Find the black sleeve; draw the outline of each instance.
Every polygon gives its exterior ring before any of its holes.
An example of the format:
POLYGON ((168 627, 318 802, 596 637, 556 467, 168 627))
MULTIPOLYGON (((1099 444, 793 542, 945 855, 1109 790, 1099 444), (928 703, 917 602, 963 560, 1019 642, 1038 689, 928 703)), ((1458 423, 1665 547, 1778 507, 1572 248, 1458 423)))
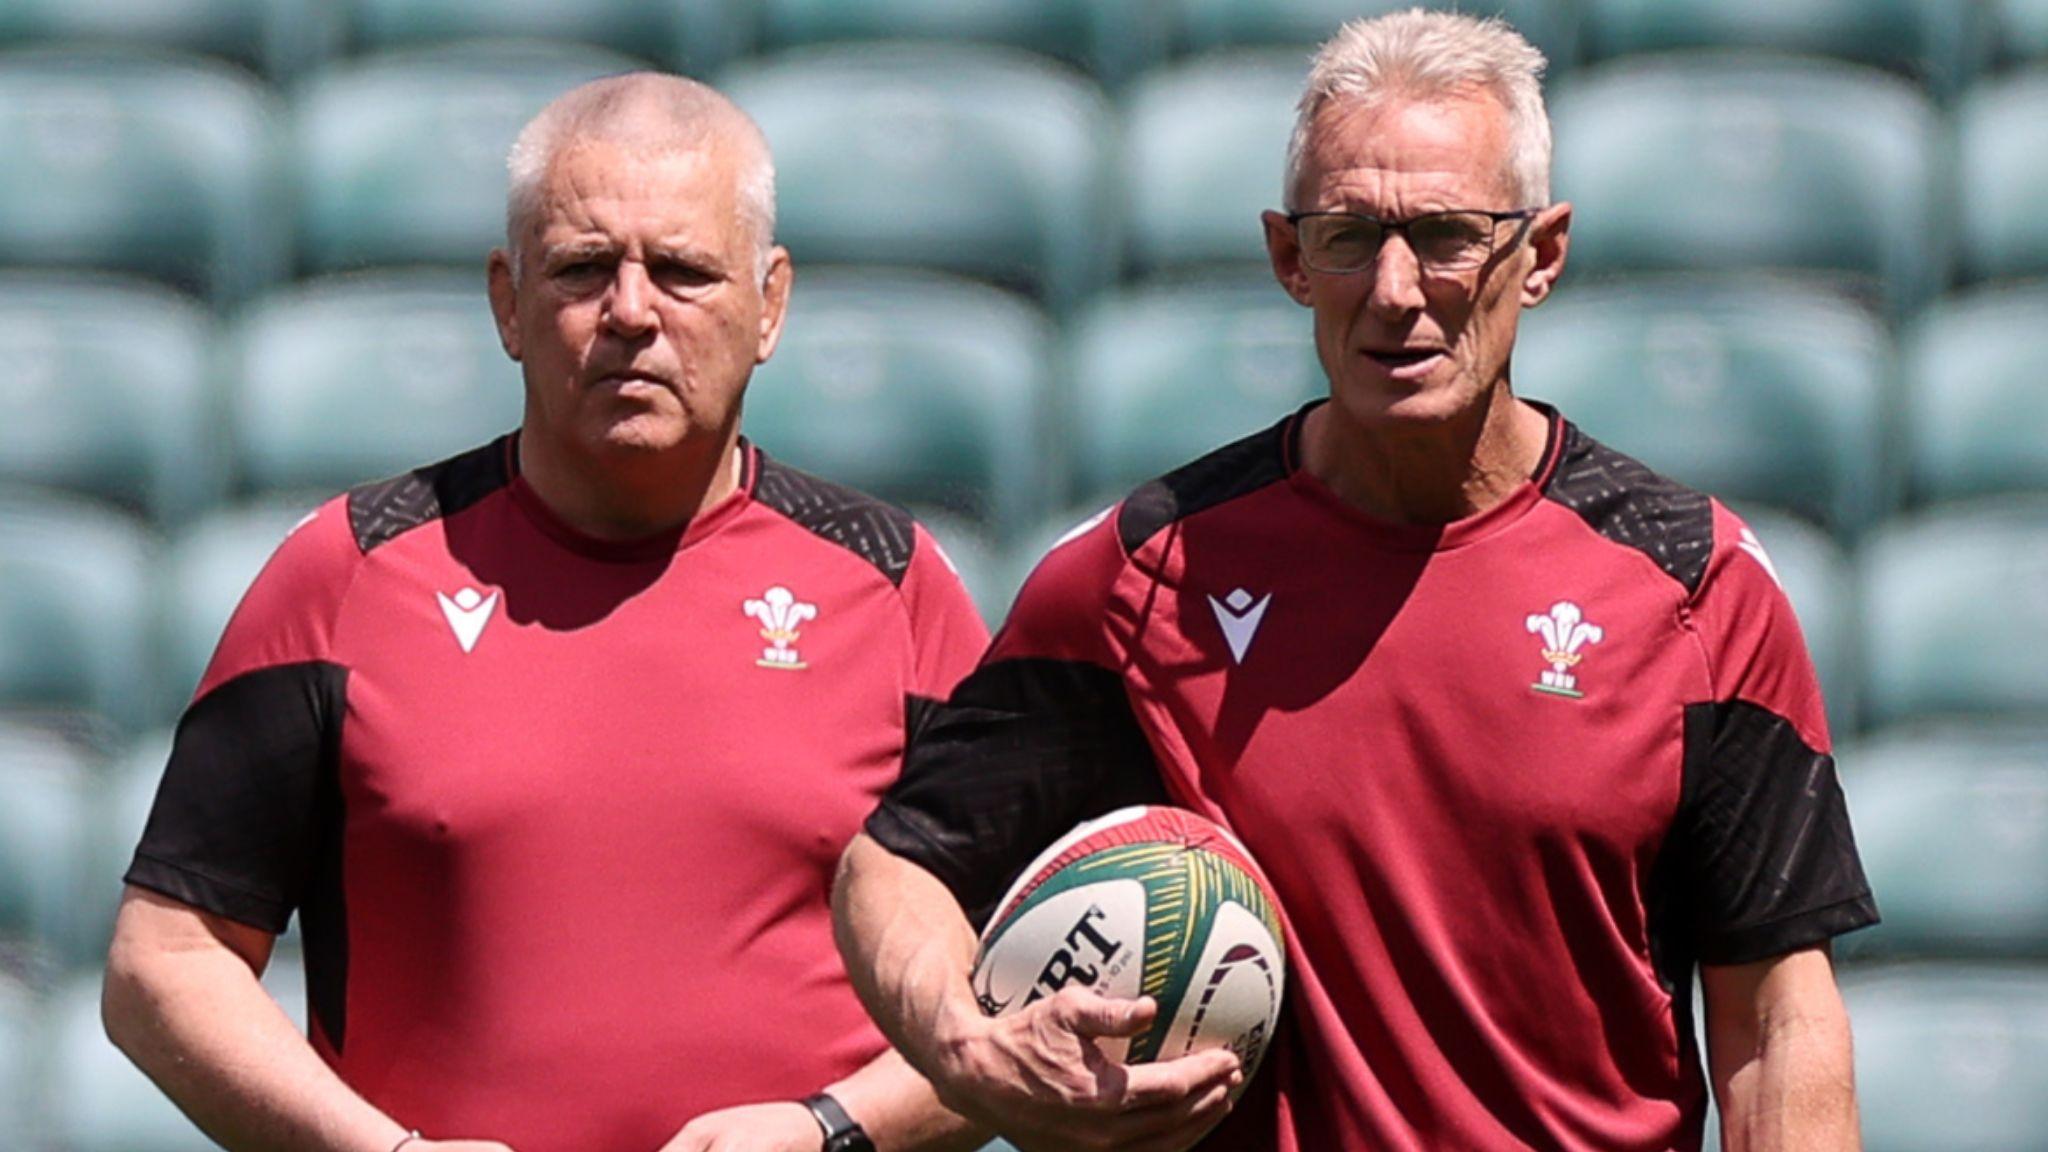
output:
POLYGON ((1740 701, 1688 707, 1683 795, 1666 854, 1675 854, 1673 911, 1699 962, 1714 964, 1744 963, 1780 955, 1877 922, 1878 912, 1861 865, 1832 757, 1808 747, 1790 721, 1754 704, 1740 701))
POLYGON ((949 701, 930 710, 912 735, 901 776, 866 822, 866 832, 886 848, 932 872, 950 889, 978 928, 1017 874, 1039 851, 1080 822, 1129 805, 1168 803, 1150 747, 1133 715, 1119 675, 1091 664, 1051 659, 1002 659, 983 665, 959 684, 949 701))
POLYGON ((328 806, 338 802, 336 772, 346 673, 339 665, 315 661, 262 668, 222 683, 193 704, 180 722, 170 760, 126 881, 273 934, 282 932, 302 900, 322 848, 328 806))

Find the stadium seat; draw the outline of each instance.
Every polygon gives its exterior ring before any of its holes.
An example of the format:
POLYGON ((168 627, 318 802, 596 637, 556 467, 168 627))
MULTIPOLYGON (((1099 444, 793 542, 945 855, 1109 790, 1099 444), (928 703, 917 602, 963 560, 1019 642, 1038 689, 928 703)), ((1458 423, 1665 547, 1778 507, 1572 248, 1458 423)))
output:
POLYGON ((1143 5, 1114 0, 1034 0, 1028 4, 1007 0, 868 0, 852 4, 839 0, 765 0, 760 4, 763 48, 776 49, 822 42, 904 39, 969 42, 1018 48, 1061 59, 1090 71, 1108 82, 1116 82, 1152 61, 1163 51, 1159 21, 1143 5))
POLYGON ((78 964, 103 961, 124 887, 123 879, 139 842, 167 762, 173 735, 169 728, 149 732, 131 742, 115 756, 86 801, 86 829, 78 859, 76 931, 87 950, 73 957, 78 964))
POLYGON ((1223 54, 1148 73, 1134 84, 1124 103, 1123 188, 1130 263, 1143 273, 1208 265, 1236 265, 1256 270, 1268 267, 1260 213, 1284 205, 1283 175, 1294 110, 1306 73, 1306 61, 1298 54, 1265 51, 1223 54))
POLYGON ((1512 369, 1517 393, 1553 403, 1588 433, 1673 478, 1725 498, 1743 498, 1788 508, 1852 537, 1870 523, 1885 505, 1881 475, 1882 419, 1892 354, 1885 328, 1874 316, 1840 296, 1770 279, 1659 278, 1570 287, 1523 320, 1512 369))
POLYGON ((1550 105, 1555 125, 1554 192, 1574 204, 1571 265, 1580 274, 1766 268, 1848 280, 1901 316, 1922 302, 1936 286, 1938 220, 1934 212, 1935 118, 1928 100, 1906 80, 1835 62, 1707 53, 1624 61, 1568 78, 1557 86, 1550 105))
POLYGON ((585 81, 646 66, 632 58, 578 46, 531 43, 488 43, 387 53, 323 71, 308 82, 295 101, 299 260, 315 273, 381 265, 444 264, 472 270, 480 287, 485 255, 505 241, 506 156, 521 126, 554 98, 585 81))
POLYGON ((1082 501, 1108 502, 1138 484, 1274 422, 1328 388, 1311 341, 1311 318, 1268 279, 1229 283, 1162 285, 1104 297, 1083 316, 1069 338, 1075 493, 1082 501))
POLYGON ((1306 51, 1332 36, 1344 22, 1416 6, 1435 9, 1453 9, 1477 15, 1500 15, 1543 50, 1556 67, 1566 66, 1577 57, 1576 22, 1550 0, 1171 0, 1177 45, 1184 51, 1204 52, 1223 47, 1263 44, 1301 46, 1306 51))
POLYGON ((218 397, 212 385, 212 320, 197 304, 151 284, 79 275, 0 273, 0 395, 0 479, 80 491, 149 512, 163 523, 183 522, 217 497, 224 474, 221 447, 217 442, 218 397))
POLYGON ((572 5, 545 0, 345 0, 350 41, 361 50, 372 52, 482 38, 520 38, 589 45, 647 59, 663 66, 681 66, 694 75, 705 75, 747 47, 748 27, 739 7, 728 0, 583 0, 572 5))
POLYGON ((910 510, 939 544, 951 568, 957 573, 986 624, 992 629, 1001 623, 1008 604, 1002 553, 996 539, 982 527, 943 508, 914 507, 910 510))
POLYGON ((1884 528, 1861 553, 1866 716, 1877 723, 1944 714, 2017 715, 2048 713, 2048 544, 2048 500, 2039 498, 1954 506, 1884 528))
POLYGON ((41 1037, 37 1026, 37 998, 27 982, 0 963, 0 1128, 28 1148, 40 1147, 43 1136, 34 1074, 38 1064, 41 1037))
POLYGON ((2048 0, 1992 0, 1989 6, 1991 29, 1990 37, 2002 61, 2029 63, 2048 59, 2048 0))
POLYGON ((276 154, 279 141, 272 101, 254 81, 220 64, 130 52, 46 49, 0 55, 0 263, 125 270, 160 279, 228 305, 239 301, 283 273, 285 252, 276 154))
POLYGON ((66 494, 0 488, 0 708, 47 713, 51 719, 80 714, 99 716, 130 728, 145 718, 151 694, 147 660, 152 540, 140 524, 102 505, 66 494))
MULTIPOLYGON (((215 1152, 217 1146, 203 1134, 107 1039, 100 1018, 100 975, 95 972, 78 973, 63 984, 50 1004, 47 1103, 59 1147, 68 1152, 215 1152)), ((263 985, 303 1030, 305 1018, 304 982, 297 953, 282 947, 272 957, 263 985)))
POLYGON ((168 723, 175 720, 192 697, 234 608, 283 539, 312 509, 315 498, 279 500, 223 510, 200 521, 174 540, 163 565, 159 591, 158 671, 159 701, 153 718, 168 723))
POLYGON ((2048 782, 2048 725, 1911 727, 1844 750, 1841 757, 1858 847, 1885 918, 1881 926, 1848 939, 1854 956, 1891 955, 2048 960, 2048 782))
POLYGON ((1835 57, 1879 66, 1921 77, 1938 92, 1952 92, 1970 79, 1986 44, 1977 6, 1946 0, 1580 0, 1586 55, 1598 58, 1696 48, 1744 48, 1835 57))
POLYGON ((876 44, 802 49, 727 73, 723 87, 763 127, 777 158, 779 197, 778 238, 789 247, 799 268, 825 263, 926 265, 1030 287, 1064 312, 1114 271, 1116 250, 1109 233, 1106 150, 1112 135, 1108 106, 1095 86, 1027 54, 967 46, 876 44))
POLYGON ((2048 284, 2001 290, 1989 290, 1942 301, 1920 314, 1904 343, 1905 402, 1903 419, 1911 493, 1918 499, 1936 501, 2007 492, 2048 491, 2048 390, 2041 387, 2040 368, 2048 362, 2048 284))
POLYGON ((278 79, 290 78, 334 49, 338 27, 330 8, 316 0, 99 0, 10 0, 0 7, 0 45, 23 45, 39 43, 106 44, 176 50, 215 56, 256 69, 278 79))
POLYGON ((309 489, 330 492, 450 456, 516 427, 523 407, 520 369, 504 355, 486 302, 480 263, 473 274, 393 273, 322 280, 267 297, 236 325, 229 342, 232 424, 245 483, 258 491, 309 489))
POLYGON ((1796 615, 1823 688, 1831 732, 1838 744, 1856 730, 1860 669, 1857 657, 1857 611, 1855 575, 1848 556, 1829 534, 1805 520, 1747 501, 1738 503, 1733 509, 1749 526, 1762 545, 1796 615))
POLYGON ((86 749, 52 731, 29 724, 0 718, 0 831, 0 940, 25 941, 27 958, 37 965, 51 967, 74 958, 80 950, 79 877, 77 870, 89 828, 86 802, 94 777, 95 760, 86 749))
POLYGON ((1903 965, 1844 975, 1843 992, 1855 1030, 1855 1076, 1865 1152, 2013 1152, 2040 1147, 2041 1132, 2048 1131, 2048 967, 2030 966, 1903 965))
POLYGON ((1008 532, 1028 522, 1039 510, 1042 403, 1047 385, 1052 336, 1043 314, 1023 299, 984 285, 930 273, 881 270, 825 270, 800 276, 780 348, 749 385, 744 427, 769 453, 795 466, 899 502, 938 504, 1008 532))
POLYGON ((2048 69, 1982 84, 1965 94, 1955 113, 1955 171, 1959 274, 1966 279, 2013 278, 2048 275, 2048 225, 2039 208, 2048 197, 2048 114, 2048 69))

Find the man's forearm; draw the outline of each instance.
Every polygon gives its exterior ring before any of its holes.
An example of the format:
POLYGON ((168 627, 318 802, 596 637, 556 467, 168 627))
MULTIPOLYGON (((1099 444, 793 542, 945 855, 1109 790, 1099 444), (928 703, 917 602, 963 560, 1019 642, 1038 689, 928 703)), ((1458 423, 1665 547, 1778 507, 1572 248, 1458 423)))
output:
POLYGON ((993 1137, 942 1106, 928 1081, 892 1049, 845 1079, 830 1086, 828 1092, 863 1126, 879 1152, 966 1152, 986 1144, 993 1137))
POLYGON ((141 893, 124 904, 110 955, 102 1009, 109 1036, 205 1133, 233 1152, 388 1152, 407 1132, 345 1085, 321 1059, 259 982, 247 960, 219 942, 190 932, 177 918, 190 916, 160 898, 141 893))
POLYGON ((918 1071, 932 1078, 942 1062, 949 1013, 972 1008, 972 993, 966 979, 976 946, 975 934, 949 891, 934 877, 861 835, 849 846, 841 865, 833 899, 836 939, 857 993, 888 1039, 918 1071))
POLYGON ((1816 948, 1757 965, 1702 969, 1702 979, 1707 993, 1709 1056, 1722 1121, 1723 1143, 1728 1152, 1841 1152, 1859 1147, 1850 1025, 1825 952, 1816 948))

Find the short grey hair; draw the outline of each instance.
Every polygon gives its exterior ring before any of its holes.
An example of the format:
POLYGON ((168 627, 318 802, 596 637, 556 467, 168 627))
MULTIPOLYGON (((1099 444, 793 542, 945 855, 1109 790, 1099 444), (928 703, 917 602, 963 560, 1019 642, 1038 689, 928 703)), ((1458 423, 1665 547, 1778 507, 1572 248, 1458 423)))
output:
POLYGON ((741 222, 755 238, 756 276, 764 276, 774 240, 776 210, 775 171, 768 142, 756 123, 726 97, 699 81, 664 73, 636 72, 601 79, 580 86, 556 99, 525 125, 509 151, 506 232, 515 276, 525 229, 538 214, 545 175, 560 150, 578 140, 599 139, 631 143, 652 149, 693 150, 721 142, 739 150, 738 205, 741 222))
POLYGON ((1551 132, 1540 86, 1547 59, 1517 31, 1500 19, 1416 8, 1348 23, 1317 52, 1298 109, 1287 157, 1283 195, 1289 210, 1298 210, 1299 181, 1315 118, 1326 105, 1339 100, 1369 104, 1388 98, 1427 100, 1463 95, 1477 89, 1491 93, 1508 112, 1507 177, 1523 207, 1547 206, 1550 199, 1551 132))

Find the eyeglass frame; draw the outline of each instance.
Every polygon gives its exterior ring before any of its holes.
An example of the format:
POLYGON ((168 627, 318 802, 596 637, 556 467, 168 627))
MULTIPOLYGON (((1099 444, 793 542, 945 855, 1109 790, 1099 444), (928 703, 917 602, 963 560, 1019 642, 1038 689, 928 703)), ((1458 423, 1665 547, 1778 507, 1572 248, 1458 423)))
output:
POLYGON ((1513 250, 1527 234, 1534 219, 1547 209, 1540 207, 1501 211, 1478 209, 1448 209, 1419 213, 1402 220, 1386 219, 1369 214, 1334 210, 1290 211, 1284 216, 1299 238, 1299 223, 1309 217, 1343 217, 1377 224, 1382 230, 1379 244, 1368 261, 1355 268, 1342 270, 1319 268, 1310 263, 1305 245, 1299 245, 1303 267, 1328 275, 1353 275, 1370 269, 1383 251, 1388 234, 1399 231, 1416 257, 1419 271, 1426 273, 1459 275, 1485 267, 1500 252, 1513 250), (1481 261, 1468 267, 1449 269, 1429 265, 1415 248, 1406 231, 1418 221, 1452 215, 1486 216, 1493 226, 1489 231, 1489 252, 1481 261), (1522 225, 1504 250, 1497 243, 1498 224, 1510 220, 1520 220, 1522 225))

